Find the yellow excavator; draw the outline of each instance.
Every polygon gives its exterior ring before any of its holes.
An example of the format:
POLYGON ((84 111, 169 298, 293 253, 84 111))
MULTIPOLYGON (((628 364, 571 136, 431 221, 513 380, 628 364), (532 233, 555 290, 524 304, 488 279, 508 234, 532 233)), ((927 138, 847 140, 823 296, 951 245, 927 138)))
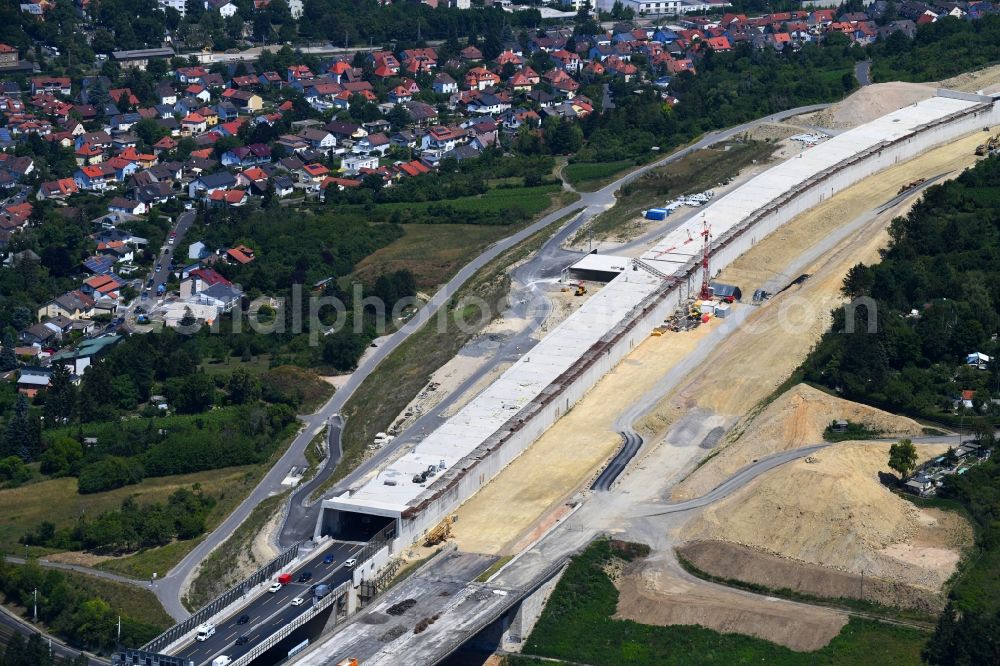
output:
POLYGON ((977 146, 975 152, 975 156, 985 156, 989 154, 992 154, 1000 150, 1000 133, 989 138, 986 143, 977 146))

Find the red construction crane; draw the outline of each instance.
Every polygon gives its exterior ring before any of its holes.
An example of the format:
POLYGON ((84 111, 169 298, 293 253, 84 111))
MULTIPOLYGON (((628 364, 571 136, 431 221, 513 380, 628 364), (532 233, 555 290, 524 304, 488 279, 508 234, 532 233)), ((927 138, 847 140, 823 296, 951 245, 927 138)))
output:
MULTIPOLYGON (((671 253, 679 247, 678 245, 674 245, 664 250, 658 252, 653 258, 654 260, 665 254, 671 253)), ((681 245, 686 245, 694 240, 690 230, 687 231, 688 238, 681 245)))
POLYGON ((709 259, 711 232, 708 222, 704 220, 701 235, 704 239, 702 265, 703 273, 703 277, 700 295, 701 300, 710 300, 712 297, 712 291, 710 285, 710 276, 709 259))

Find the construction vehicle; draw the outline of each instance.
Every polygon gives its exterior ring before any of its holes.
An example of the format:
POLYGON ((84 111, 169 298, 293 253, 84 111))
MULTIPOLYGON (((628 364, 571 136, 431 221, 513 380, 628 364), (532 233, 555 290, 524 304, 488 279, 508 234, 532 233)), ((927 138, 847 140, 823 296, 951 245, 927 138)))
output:
POLYGON ((575 288, 576 288, 575 292, 575 296, 581 296, 586 294, 587 290, 586 286, 581 283, 576 283, 575 288))
POLYGON ((896 194, 902 194, 907 191, 911 190, 923 184, 926 180, 925 178, 921 178, 906 184, 902 185, 896 194))
POLYGON ((978 145, 975 150, 975 156, 985 156, 989 154, 994 154, 1000 151, 1000 133, 989 138, 986 143, 978 145))
POLYGON ((358 660, 355 658, 350 658, 348 659, 344 659, 338 662, 336 666, 358 666, 358 660))
POLYGON ((451 525, 455 517, 454 515, 445 518, 442 522, 428 532, 424 542, 424 546, 428 547, 436 545, 445 541, 451 534, 451 525))

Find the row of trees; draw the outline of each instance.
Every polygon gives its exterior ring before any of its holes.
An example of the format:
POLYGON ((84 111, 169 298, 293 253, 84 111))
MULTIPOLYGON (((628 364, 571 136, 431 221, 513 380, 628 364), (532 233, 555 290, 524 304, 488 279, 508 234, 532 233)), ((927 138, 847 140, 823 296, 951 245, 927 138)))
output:
MULTIPOLYGON (((76 585, 63 573, 52 569, 44 570, 34 562, 21 566, 0 561, 0 591, 8 602, 26 608, 33 608, 37 598, 38 619, 58 635, 65 637, 72 646, 91 650, 108 651, 116 645, 118 619, 121 618, 121 642, 128 645, 141 645, 159 634, 161 628, 133 618, 119 608, 114 608, 105 600, 76 585)), ((54 663, 49 656, 34 659, 39 653, 37 641, 12 639, 4 654, 3 666, 36 666, 54 663)), ((43 652, 48 654, 48 645, 43 652)))
POLYGON ((25 639, 20 632, 15 632, 8 641, 0 659, 0 666, 89 666, 91 660, 84 654, 78 654, 74 659, 62 659, 53 655, 47 641, 43 640, 41 634, 34 633, 25 639))
POLYGON ((994 356, 1000 349, 994 337, 1000 327, 1000 218, 995 214, 1000 200, 1000 160, 991 157, 952 181, 929 188, 905 218, 897 218, 890 226, 890 243, 878 265, 857 265, 848 272, 842 291, 848 299, 865 299, 856 307, 835 310, 833 329, 824 336, 804 366, 806 379, 832 387, 848 398, 932 419, 952 419, 957 399, 963 390, 974 390, 973 414, 996 416, 996 406, 990 400, 1000 384, 1000 363, 990 363, 986 372, 964 363, 969 353, 981 352, 994 356))
POLYGON ((199 487, 191 489, 179 489, 170 495, 166 503, 153 503, 139 506, 132 496, 124 500, 119 510, 106 511, 90 521, 83 515, 74 527, 58 529, 52 522, 44 521, 32 532, 23 536, 20 541, 27 545, 64 550, 89 550, 99 553, 118 554, 165 545, 175 538, 185 540, 198 537, 205 531, 207 516, 216 503, 215 497, 203 493, 199 487))

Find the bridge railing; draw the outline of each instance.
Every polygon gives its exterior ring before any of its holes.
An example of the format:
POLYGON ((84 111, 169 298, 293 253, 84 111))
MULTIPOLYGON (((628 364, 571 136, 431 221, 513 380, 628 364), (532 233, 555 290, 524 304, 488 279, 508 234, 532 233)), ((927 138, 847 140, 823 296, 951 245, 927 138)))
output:
POLYGON ((245 595, 256 586, 269 579, 278 571, 297 557, 301 544, 295 544, 239 583, 227 590, 186 619, 170 628, 139 649, 148 652, 158 652, 164 649, 245 595))
POLYGON ((245 666, 266 652, 298 628, 310 621, 319 613, 350 593, 351 581, 346 581, 319 600, 313 598, 313 604, 309 610, 299 615, 290 622, 260 641, 247 653, 233 661, 229 666, 245 666))
POLYGON ((396 534, 396 527, 395 520, 373 536, 365 545, 356 558, 360 564, 361 564, 372 558, 375 554, 395 538, 396 534))

